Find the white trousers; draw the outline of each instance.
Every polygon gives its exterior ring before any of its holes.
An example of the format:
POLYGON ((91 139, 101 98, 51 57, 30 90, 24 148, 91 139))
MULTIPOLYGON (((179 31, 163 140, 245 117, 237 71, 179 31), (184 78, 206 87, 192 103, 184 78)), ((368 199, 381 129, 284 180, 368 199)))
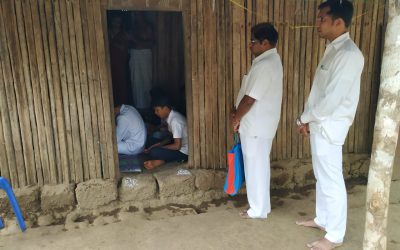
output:
POLYGON ((316 176, 316 217, 314 220, 316 224, 326 229, 326 233, 325 238, 334 243, 342 243, 346 231, 347 209, 347 195, 342 170, 342 146, 334 145, 332 144, 320 134, 311 134, 310 138, 312 154, 312 162, 315 178, 316 176))
POLYGON ((135 107, 141 109, 145 109, 150 108, 150 90, 152 86, 152 49, 144 49, 140 50, 132 49, 130 51, 130 57, 131 57, 129 62, 131 78, 132 94, 134 102, 135 107))
POLYGON ((250 207, 247 213, 251 218, 267 218, 267 214, 271 212, 270 194, 270 154, 272 143, 272 139, 268 139, 259 137, 240 135, 241 142, 244 161, 245 178, 246 182, 247 197, 250 207))

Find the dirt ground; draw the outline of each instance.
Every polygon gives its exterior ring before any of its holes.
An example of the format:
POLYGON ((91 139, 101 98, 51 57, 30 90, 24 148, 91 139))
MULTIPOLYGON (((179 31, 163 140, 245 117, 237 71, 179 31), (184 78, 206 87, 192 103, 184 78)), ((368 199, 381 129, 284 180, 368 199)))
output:
MULTIPOLYGON (((176 250, 187 249, 276 249, 284 250, 307 249, 304 243, 323 237, 323 233, 317 230, 299 227, 294 224, 295 219, 313 217, 315 191, 310 190, 299 193, 274 194, 272 198, 273 209, 267 220, 252 220, 239 218, 238 212, 246 207, 246 198, 242 196, 213 202, 197 208, 184 207, 171 205, 160 209, 147 209, 143 211, 121 212, 103 219, 103 223, 89 221, 82 221, 77 228, 65 229, 64 225, 30 228, 24 233, 19 232, 15 234, 0 237, 0 249, 134 249, 172 249, 176 250)), ((349 201, 348 227, 344 245, 340 249, 362 249, 365 214, 365 185, 348 185, 349 201)), ((400 194, 394 190, 400 190, 400 180, 392 183, 392 193, 388 224, 388 249, 394 250, 400 248, 400 194)))

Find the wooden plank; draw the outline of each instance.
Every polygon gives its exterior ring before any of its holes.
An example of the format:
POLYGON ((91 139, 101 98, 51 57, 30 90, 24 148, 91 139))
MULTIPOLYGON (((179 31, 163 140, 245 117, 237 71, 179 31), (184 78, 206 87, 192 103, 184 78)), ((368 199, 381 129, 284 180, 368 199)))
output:
POLYGON ((201 165, 200 129, 199 96, 199 83, 198 68, 199 70, 198 61, 198 41, 197 37, 198 31, 197 27, 198 22, 197 7, 197 1, 193 0, 195 1, 191 1, 191 40, 190 44, 191 52, 191 63, 192 67, 191 68, 192 72, 191 76, 192 88, 192 95, 191 97, 193 105, 192 109, 193 117, 193 131, 192 135, 193 141, 193 166, 198 169, 201 165))
POLYGON ((59 153, 57 157, 60 161, 58 171, 58 182, 69 182, 69 175, 63 173, 68 172, 69 165, 68 158, 68 150, 65 126, 63 104, 61 89, 61 81, 60 74, 61 72, 58 63, 58 57, 56 39, 55 22, 55 18, 53 12, 53 6, 49 1, 45 1, 45 12, 48 28, 48 38, 50 58, 50 65, 53 78, 53 89, 55 112, 55 116, 57 127, 57 135, 58 141, 59 153))
POLYGON ((65 62, 67 86, 68 99, 70 111, 69 115, 71 126, 71 131, 74 154, 73 173, 73 180, 78 183, 83 181, 83 171, 82 167, 83 163, 81 146, 81 142, 79 132, 78 109, 76 101, 75 90, 74 78, 72 57, 71 53, 71 49, 69 31, 69 23, 67 11, 67 7, 66 0, 60 0, 60 8, 61 20, 63 20, 61 23, 63 39, 64 43, 64 50, 65 62))
MULTIPOLYGON (((15 158, 14 153, 9 150, 13 148, 9 146, 13 144, 9 135, 11 131, 9 119, 5 94, 5 76, 4 76, 2 63, 0 63, 0 164, 0 168, 1 176, 7 179, 14 187, 18 187, 18 181, 17 176, 14 175, 14 171, 10 171, 9 166, 12 165, 8 163, 8 156, 10 155, 15 158)), ((5 41, 0 36, 0 57, 5 58, 7 53, 5 41)), ((0 33, 4 30, 4 22, 2 18, 0 18, 0 33)), ((0 17, 2 16, 2 9, 0 4, 0 17)), ((10 158, 11 162, 14 159, 10 158)))
POLYGON ((47 111, 47 118, 50 123, 52 130, 50 130, 50 136, 48 140, 48 145, 52 148, 52 152, 50 158, 50 175, 52 180, 51 183, 56 184, 59 180, 59 174, 61 171, 60 161, 61 156, 60 149, 60 145, 58 139, 58 131, 55 106, 54 91, 54 81, 51 68, 48 33, 49 34, 47 27, 47 21, 44 6, 44 0, 37 0, 38 16, 39 14, 41 32, 43 52, 44 56, 43 60, 44 68, 46 79, 46 89, 48 92, 46 95, 46 103, 49 105, 45 108, 47 111))
MULTIPOLYGON (((299 71, 302 71, 299 68, 299 58, 300 56, 299 51, 301 50, 300 29, 295 29, 291 31, 293 32, 294 44, 292 52, 293 60, 293 67, 290 67, 290 69, 293 69, 292 94, 292 102, 291 111, 291 115, 289 118, 291 128, 292 136, 292 141, 291 158, 298 158, 298 149, 299 145, 298 142, 300 137, 297 133, 295 124, 295 120, 298 115, 299 97, 299 90, 300 86, 299 81, 299 71)), ((301 1, 296 1, 294 13, 294 18, 293 22, 295 26, 299 25, 301 22, 301 5, 300 7, 301 1)))
POLYGON ((204 43, 204 25, 203 4, 203 0, 198 0, 197 3, 197 13, 198 17, 197 22, 197 38, 198 42, 197 46, 198 52, 198 64, 197 62, 198 70, 198 75, 199 97, 199 103, 200 141, 200 152, 201 163, 200 163, 203 168, 207 168, 206 144, 206 140, 205 135, 206 135, 205 118, 205 87, 204 62, 205 58, 203 45, 204 43))
POLYGON ((380 80, 380 74, 382 58, 383 48, 384 33, 385 13, 385 0, 379 1, 380 5, 378 9, 377 28, 377 32, 375 38, 375 45, 374 64, 373 83, 371 89, 371 105, 369 117, 369 128, 368 132, 369 136, 368 145, 369 145, 368 152, 370 152, 372 147, 373 133, 375 121, 375 117, 377 106, 377 102, 379 90, 380 80))
MULTIPOLYGON (((305 97, 305 102, 307 102, 308 96, 312 87, 312 85, 316 69, 318 64, 319 58, 319 52, 318 47, 320 43, 320 39, 317 33, 317 28, 312 28, 311 31, 312 46, 311 53, 311 57, 310 78, 310 85, 305 97)), ((309 139, 305 139, 303 144, 303 152, 304 158, 307 158, 311 156, 310 148, 309 139)), ((317 9, 318 3, 316 2, 311 2, 312 7, 310 7, 314 13, 311 18, 310 23, 311 24, 315 25, 317 13, 319 12, 318 7, 317 9)))
MULTIPOLYGON (((93 60, 91 52, 94 46, 94 45, 90 43, 89 30, 89 17, 90 5, 87 9, 87 1, 80 1, 82 22, 83 39, 84 43, 85 58, 87 67, 88 89, 89 93, 96 93, 95 92, 95 85, 93 80, 95 75, 97 71, 93 70, 93 60)), ((94 96, 91 94, 87 96, 89 103, 89 107, 91 118, 91 128, 93 139, 92 149, 93 151, 93 165, 89 165, 89 174, 90 178, 101 178, 101 163, 99 143, 99 128, 97 118, 97 109, 96 100, 94 96)))
MULTIPOLYGON (((304 108, 304 104, 305 100, 304 98, 305 86, 306 60, 306 55, 308 54, 304 48, 307 48, 307 43, 309 42, 307 39, 307 33, 308 33, 306 28, 298 29, 300 37, 300 47, 298 48, 299 52, 299 82, 298 103, 296 111, 297 115, 293 118, 295 119, 301 114, 304 108)), ((299 25, 303 25, 308 22, 307 17, 309 15, 308 10, 308 2, 301 1, 299 19, 299 25)), ((298 135, 296 129, 294 132, 298 139, 298 147, 297 158, 301 158, 303 154, 303 142, 304 138, 298 135)))
POLYGON ((34 41, 35 44, 34 49, 36 56, 36 61, 38 73, 38 79, 37 86, 40 90, 35 97, 38 101, 37 104, 41 106, 36 108, 43 114, 43 133, 45 141, 43 145, 45 149, 45 156, 47 159, 48 163, 43 165, 44 166, 43 170, 44 182, 46 183, 57 184, 55 156, 54 140, 50 106, 49 98, 47 73, 46 72, 46 68, 43 50, 43 40, 41 32, 39 12, 37 3, 35 0, 31 0, 30 2, 32 21, 33 25, 34 41))
POLYGON ((73 108, 78 112, 74 113, 71 113, 72 119, 76 119, 77 131, 75 131, 80 140, 78 148, 81 152, 82 161, 82 165, 76 168, 76 173, 78 173, 79 182, 88 179, 88 166, 87 143, 85 133, 85 129, 83 113, 83 109, 81 87, 81 81, 79 71, 77 49, 76 32, 72 2, 73 1, 66 1, 66 6, 68 25, 69 38, 72 73, 73 78, 71 88, 70 87, 71 100, 74 100, 75 107, 73 108))
POLYGON ((366 117, 367 113, 365 102, 366 96, 368 94, 367 90, 368 86, 367 84, 368 80, 368 58, 370 47, 370 37, 372 25, 371 23, 372 19, 372 6, 370 2, 366 2, 364 6, 364 12, 368 11, 366 15, 363 16, 363 28, 361 50, 366 60, 364 66, 363 73, 361 79, 361 83, 360 98, 358 107, 359 117, 357 128, 358 139, 356 145, 357 153, 364 153, 367 126, 366 122, 364 118, 366 117))
MULTIPOLYGON (((26 36, 26 32, 25 27, 26 25, 26 29, 32 28, 31 17, 25 14, 29 13, 29 6, 24 5, 20 1, 16 1, 16 8, 18 27, 19 39, 19 43, 21 52, 23 69, 24 77, 24 83, 27 95, 28 109, 30 121, 31 129, 31 133, 33 142, 34 152, 34 158, 35 162, 33 166, 35 169, 37 181, 38 185, 43 185, 43 181, 42 164, 41 160, 42 158, 41 149, 39 139, 39 133, 36 121, 36 117, 34 101, 32 86, 32 82, 34 82, 34 78, 31 78, 31 72, 30 65, 34 64, 32 56, 29 57, 28 46, 34 42, 28 39, 32 39, 32 36, 26 36)), ((35 69, 32 69, 32 72, 35 72, 35 69)))
POLYGON ((365 111, 366 109, 365 117, 363 117, 365 126, 363 133, 363 139, 364 137, 362 151, 364 153, 368 153, 371 146, 371 142, 370 137, 373 137, 369 133, 371 124, 369 122, 369 115, 372 111, 371 106, 371 98, 370 98, 372 91, 373 82, 374 62, 374 54, 376 49, 377 49, 374 38, 376 37, 377 29, 376 25, 378 16, 378 9, 380 5, 380 1, 373 1, 373 10, 370 8, 371 13, 369 14, 372 16, 371 23, 370 41, 370 45, 368 57, 368 65, 364 65, 364 71, 368 66, 367 71, 367 80, 366 91, 364 99, 365 111))
MULTIPOLYGON (((5 13, 5 17, 8 21, 6 26, 8 40, 9 44, 10 60, 14 82, 14 87, 16 95, 16 106, 18 114, 18 119, 20 131, 19 131, 22 142, 21 154, 23 155, 24 165, 17 167, 19 177, 26 179, 26 183, 24 184, 20 182, 21 185, 32 185, 37 183, 35 166, 34 163, 33 147, 32 140, 30 123, 27 100, 27 96, 26 89, 22 83, 24 79, 22 63, 21 62, 21 54, 19 46, 19 38, 17 30, 18 30, 16 16, 16 6, 8 2, 5 13)), ((12 3, 16 4, 18 3, 14 2, 12 3)))
MULTIPOLYGON (((355 13, 356 26, 355 27, 355 42, 361 50, 361 41, 362 30, 363 16, 362 18, 361 14, 363 11, 364 6, 364 2, 363 1, 359 1, 355 3, 356 10, 355 13)), ((360 113, 358 108, 356 114, 353 124, 354 125, 350 128, 348 138, 349 136, 349 152, 357 152, 358 132, 357 134, 358 128, 359 119, 360 113)))
POLYGON ((102 41, 103 57, 101 59, 103 63, 104 71, 105 86, 108 90, 105 97, 109 107, 106 111, 106 121, 107 141, 108 142, 107 149, 109 163, 110 178, 118 179, 120 176, 118 165, 118 155, 115 131, 115 122, 113 108, 112 82, 111 80, 110 59, 106 54, 109 55, 108 48, 108 44, 106 12, 106 0, 102 0, 99 8, 99 12, 101 20, 102 28, 102 41))
POLYGON ((94 5, 94 13, 96 33, 96 37, 98 45, 97 47, 97 51, 100 73, 101 90, 102 94, 103 108, 105 128, 105 135, 104 140, 105 152, 107 159, 107 170, 104 177, 107 178, 116 178, 119 173, 116 168, 117 168, 117 156, 115 134, 115 126, 112 103, 112 96, 109 94, 112 93, 111 77, 109 63, 108 59, 106 59, 106 49, 105 45, 107 40, 105 33, 107 25, 106 24, 105 15, 103 15, 101 5, 99 1, 95 1, 93 7, 94 5))
MULTIPOLYGON (((287 157, 292 158, 293 156, 292 152, 293 148, 293 130, 295 129, 293 125, 293 117, 297 114, 293 114, 293 109, 294 105, 297 105, 295 98, 293 94, 297 85, 295 85, 294 78, 295 74, 294 69, 295 52, 294 54, 295 46, 295 38, 296 40, 295 34, 295 30, 289 28, 289 34, 288 38, 290 42, 288 48, 288 52, 287 67, 285 67, 288 72, 288 94, 287 105, 288 109, 287 112, 287 116, 286 131, 288 131, 286 135, 287 145, 287 157)), ((293 25, 295 22, 295 18, 292 13, 295 13, 296 9, 295 3, 291 1, 288 6, 288 22, 293 25)), ((297 141, 297 137, 295 140, 297 141)), ((298 135, 295 136, 298 137, 298 135)))
MULTIPOLYGON (((9 165, 7 159, 6 146, 5 148, 6 142, 3 130, 3 119, 0 119, 0 167, 0 176, 7 179, 8 180, 10 180, 10 172, 8 168, 9 165)), ((2 68, 0 64, 0 90, 2 90, 3 85, 4 87, 2 68)), ((1 112, 1 107, 0 109, 0 116, 3 117, 3 115, 1 112)), ((0 55, 2 55, 1 51, 0 55)))
POLYGON ((68 77, 71 77, 67 72, 67 68, 65 60, 64 41, 64 35, 63 26, 65 18, 61 10, 64 10, 62 5, 61 0, 55 0, 53 6, 54 10, 54 14, 55 34, 59 68, 60 72, 61 90, 62 99, 64 115, 65 127, 66 140, 67 144, 68 164, 68 168, 63 168, 63 181, 66 182, 75 181, 75 159, 74 152, 75 152, 72 135, 72 127, 70 115, 70 109, 68 91, 68 77))
MULTIPOLYGON (((191 39, 191 30, 194 29, 191 25, 192 24, 191 13, 191 9, 182 12, 183 20, 184 57, 185 73, 185 88, 187 117, 189 146, 189 157, 188 166, 191 168, 196 167, 194 160, 194 154, 196 154, 194 150, 194 119, 195 115, 193 111, 193 99, 192 95, 193 91, 193 77, 192 66, 193 64, 192 59, 193 61, 192 49, 193 47, 191 39)), ((191 3, 192 6, 196 3, 191 3)))
POLYGON ((220 149, 218 146, 219 122, 218 115, 218 109, 219 107, 217 101, 220 97, 218 94, 218 65, 217 58, 218 52, 217 47, 218 49, 217 42, 218 42, 217 35, 217 24, 218 26, 217 19, 216 14, 217 14, 215 5, 214 8, 210 10, 211 20, 210 34, 211 48, 210 46, 211 56, 211 64, 210 62, 211 68, 211 82, 212 86, 211 87, 212 95, 211 104, 212 122, 212 142, 213 146, 212 157, 212 167, 215 169, 219 167, 219 161, 221 153, 220 154, 220 149))
MULTIPOLYGON (((225 64, 227 65, 225 73, 226 85, 226 116, 226 122, 227 146, 226 150, 232 146, 233 144, 232 128, 229 122, 229 116, 231 112, 235 102, 234 97, 235 94, 233 88, 233 32, 232 34, 233 28, 233 9, 230 3, 226 3, 224 6, 226 19, 225 20, 226 24, 225 33, 226 53, 225 58, 225 64)), ((227 159, 224 160, 227 162, 227 159)))
MULTIPOLYGON (((1 86, 1 113, 5 116, 1 118, 3 119, 4 136, 6 140, 6 148, 8 159, 10 177, 10 181, 14 187, 18 187, 26 185, 25 173, 19 173, 24 167, 23 157, 19 157, 22 153, 21 139, 19 133, 19 125, 16 107, 14 87, 14 80, 12 72, 9 45, 9 37, 2 35, 0 44, 2 47, 0 50, 3 51, 2 60, 0 61, 2 68, 4 78, 3 81, 4 86, 1 86)), ((6 6, 7 2, 0 2, 0 13, 3 21, 1 22, 0 33, 1 34, 6 34, 7 30, 6 20, 9 21, 6 16, 9 11, 9 6, 6 6)))
POLYGON ((82 23, 79 0, 72 0, 72 11, 74 18, 74 26, 76 42, 77 58, 77 64, 78 68, 80 83, 80 93, 76 94, 83 96, 80 98, 82 113, 80 119, 82 119, 82 122, 80 122, 80 132, 84 131, 82 138, 82 142, 83 154, 87 153, 85 158, 87 162, 84 161, 84 179, 87 180, 96 177, 96 170, 94 156, 94 145, 92 130, 93 132, 91 121, 90 103, 89 98, 88 79, 86 61, 86 57, 84 45, 82 23))
POLYGON ((100 70, 97 55, 97 43, 94 13, 93 1, 87 1, 88 21, 89 39, 90 44, 91 52, 92 72, 97 72, 93 74, 93 83, 95 91, 95 95, 94 96, 97 109, 98 130, 99 136, 98 144, 97 146, 100 152, 101 164, 101 177, 108 176, 107 161, 106 150, 104 142, 105 135, 104 126, 105 128, 103 109, 100 86, 101 86, 99 74, 97 73, 100 70))
MULTIPOLYGON (((308 96, 310 92, 312 82, 313 74, 313 70, 312 65, 313 57, 311 52, 313 51, 313 46, 316 42, 315 41, 316 37, 314 35, 314 28, 307 28, 306 31, 307 32, 306 37, 307 42, 306 47, 306 51, 309 53, 306 53, 305 77, 304 90, 304 105, 300 108, 304 109, 305 103, 307 102, 308 96)), ((308 8, 306 10, 307 15, 306 24, 309 25, 313 25, 315 22, 316 10, 315 3, 307 1, 308 8)), ((301 158, 306 158, 310 157, 309 143, 309 139, 302 139, 303 142, 301 158)), ((302 111, 301 110, 299 114, 300 115, 302 111)))
POLYGON ((219 168, 223 168, 227 166, 226 161, 227 157, 226 148, 227 139, 226 124, 226 119, 230 116, 227 113, 226 101, 227 97, 226 88, 226 83, 227 85, 225 74, 227 65, 225 60, 226 44, 224 39, 221 39, 221 37, 225 37, 226 30, 225 7, 224 1, 218 1, 217 4, 217 33, 216 35, 217 43, 218 76, 217 80, 218 88, 218 94, 217 103, 219 116, 218 147, 220 151, 219 168))
POLYGON ((211 43, 212 38, 210 33, 211 21, 211 14, 210 7, 211 1, 203 1, 204 29, 204 44, 203 42, 204 50, 204 119, 203 121, 205 129, 204 133, 205 137, 206 161, 206 168, 211 168, 213 161, 213 153, 214 149, 213 140, 213 126, 212 113, 213 111, 211 105, 212 99, 214 98, 212 90, 212 80, 211 76, 212 60, 212 53, 216 53, 211 48, 211 43))
POLYGON ((283 88, 282 107, 282 111, 280 124, 281 130, 280 136, 281 140, 281 155, 276 158, 281 159, 287 159, 288 155, 288 142, 287 137, 288 131, 287 124, 289 121, 287 120, 289 107, 288 105, 289 91, 288 87, 290 83, 288 77, 290 73, 288 62, 289 60, 289 38, 290 40, 289 33, 290 29, 288 24, 290 21, 290 16, 288 13, 289 9, 289 5, 288 1, 284 1, 284 11, 283 20, 284 24, 283 29, 281 42, 283 53, 281 58, 283 66, 283 88))

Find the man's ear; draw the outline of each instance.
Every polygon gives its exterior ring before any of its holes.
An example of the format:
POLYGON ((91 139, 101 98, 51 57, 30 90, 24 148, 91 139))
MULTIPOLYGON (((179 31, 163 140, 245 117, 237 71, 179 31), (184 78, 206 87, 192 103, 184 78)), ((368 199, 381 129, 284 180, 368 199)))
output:
POLYGON ((340 18, 336 18, 334 21, 335 26, 342 26, 342 24, 345 28, 346 27, 345 24, 344 20, 340 18))

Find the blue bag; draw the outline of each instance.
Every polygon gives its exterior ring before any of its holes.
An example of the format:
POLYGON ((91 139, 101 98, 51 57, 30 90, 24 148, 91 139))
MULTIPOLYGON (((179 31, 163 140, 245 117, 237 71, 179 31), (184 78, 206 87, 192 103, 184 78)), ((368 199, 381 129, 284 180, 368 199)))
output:
POLYGON ((243 183, 245 179, 244 170, 243 154, 242 153, 241 144, 237 134, 235 132, 234 139, 235 144, 232 148, 228 153, 228 172, 225 183, 224 187, 224 191, 228 194, 233 196, 237 194, 243 183))

